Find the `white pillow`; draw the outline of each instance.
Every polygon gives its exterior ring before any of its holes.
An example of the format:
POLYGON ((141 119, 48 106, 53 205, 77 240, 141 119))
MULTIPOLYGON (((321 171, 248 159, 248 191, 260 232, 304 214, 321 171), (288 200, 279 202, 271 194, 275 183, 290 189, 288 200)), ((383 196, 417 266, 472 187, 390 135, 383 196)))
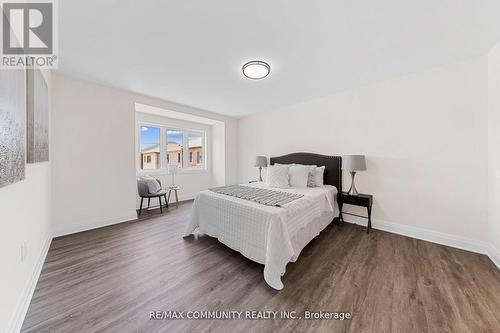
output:
POLYGON ((289 175, 288 177, 289 170, 289 166, 281 165, 271 165, 267 167, 267 173, 266 182, 269 187, 284 188, 289 188, 289 175))
POLYGON ((308 184, 309 172, 310 174, 311 167, 307 166, 303 166, 295 165, 289 168, 290 181, 290 185, 291 187, 302 188, 306 188, 308 184))
MULTIPOLYGON (((286 166, 285 165, 292 167, 293 166, 302 166, 309 167, 309 172, 307 184, 307 187, 316 187, 315 182, 314 174, 315 170, 318 167, 315 165, 306 165, 293 163, 291 164, 283 164, 275 163, 274 165, 286 166)), ((321 186, 323 185, 323 181, 321 181, 319 186, 321 186)))
POLYGON ((315 169, 312 174, 313 174, 313 187, 322 187, 324 184, 324 176, 325 166, 321 166, 316 168, 315 169))

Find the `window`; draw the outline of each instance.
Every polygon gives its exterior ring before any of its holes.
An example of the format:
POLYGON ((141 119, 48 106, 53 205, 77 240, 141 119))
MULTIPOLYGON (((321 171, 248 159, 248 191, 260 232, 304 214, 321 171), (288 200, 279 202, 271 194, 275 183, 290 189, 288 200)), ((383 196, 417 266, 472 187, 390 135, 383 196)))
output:
POLYGON ((160 168, 160 128, 156 127, 148 126, 140 126, 140 143, 141 165, 141 169, 146 170, 156 169, 160 168))
POLYGON ((169 165, 176 165, 181 169, 200 169, 202 170, 207 168, 205 154, 206 132, 202 130, 175 128, 164 126, 146 124, 139 122, 139 126, 140 165, 141 170, 166 170, 169 165))
POLYGON ((170 129, 166 129, 166 139, 167 163, 171 165, 176 165, 180 168, 184 167, 183 166, 183 160, 182 156, 184 148, 183 145, 184 133, 182 130, 170 129))
POLYGON ((188 147, 190 155, 189 164, 190 167, 195 167, 197 168, 204 167, 201 157, 203 153, 204 133, 196 131, 189 131, 188 138, 188 147), (198 157, 194 161, 193 154, 198 157))

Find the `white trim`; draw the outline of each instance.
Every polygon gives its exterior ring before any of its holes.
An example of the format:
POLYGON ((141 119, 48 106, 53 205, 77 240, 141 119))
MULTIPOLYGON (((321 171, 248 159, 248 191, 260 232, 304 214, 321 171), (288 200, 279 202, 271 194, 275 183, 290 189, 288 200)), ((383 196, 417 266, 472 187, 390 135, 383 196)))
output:
POLYGON ((179 201, 180 202, 193 200, 195 199, 197 194, 192 195, 180 196, 179 201))
POLYGON ((75 224, 68 227, 57 228, 53 232, 53 237, 58 237, 80 232, 95 229, 102 227, 120 223, 138 219, 137 218, 137 213, 134 209, 133 211, 129 211, 122 214, 109 217, 91 220, 84 223, 75 224))
MULTIPOLYGON (((166 176, 170 175, 167 170, 168 169, 151 169, 147 170, 140 170, 137 172, 137 176, 166 176)), ((201 168, 191 167, 192 168, 185 169, 179 168, 177 172, 177 175, 182 174, 208 174, 209 170, 205 168, 201 168)))
MULTIPOLYGON (((392 223, 376 219, 372 219, 372 228, 382 230, 388 232, 418 239, 452 247, 487 255, 499 269, 500 267, 500 256, 498 251, 491 245, 485 242, 470 239, 463 237, 417 227, 392 223)), ((367 219, 345 214, 343 216, 345 222, 365 226, 367 225, 367 219)))
POLYGON ((166 108, 157 107, 135 102, 135 111, 137 112, 155 115, 158 116, 176 119, 184 121, 202 124, 207 125, 215 125, 219 124, 224 123, 224 121, 196 115, 188 113, 165 109, 166 108))
POLYGON ((489 247, 488 253, 487 253, 489 258, 493 261, 493 262, 500 270, 500 251, 496 249, 493 245, 490 244, 489 247))
POLYGON ((12 318, 6 331, 14 333, 20 332, 31 301, 33 295, 44 263, 52 240, 50 235, 46 240, 43 246, 30 278, 25 288, 20 301, 12 318))

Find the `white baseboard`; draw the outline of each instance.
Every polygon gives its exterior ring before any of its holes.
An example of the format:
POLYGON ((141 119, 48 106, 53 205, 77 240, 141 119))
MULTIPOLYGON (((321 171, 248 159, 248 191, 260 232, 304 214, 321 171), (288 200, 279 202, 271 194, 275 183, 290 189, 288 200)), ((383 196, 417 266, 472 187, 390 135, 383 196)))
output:
MULTIPOLYGON (((376 219, 372 219, 372 228, 381 230, 431 242, 448 246, 487 255, 495 264, 500 269, 500 256, 498 251, 491 245, 487 243, 459 236, 452 235, 427 229, 410 226, 387 222, 376 219)), ((344 222, 367 226, 367 219, 345 214, 343 214, 344 222)))
MULTIPOLYGON (((134 210, 119 215, 103 218, 96 219, 82 223, 73 223, 73 225, 68 226, 60 228, 53 229, 53 237, 58 237, 80 232, 94 229, 124 222, 137 219, 137 212, 134 210)), ((192 200, 195 198, 195 195, 189 195, 178 198, 180 202, 192 200)), ((150 206, 150 209, 155 209, 159 207, 158 203, 155 205, 150 206)), ((169 205, 175 204, 175 202, 170 202, 169 205)), ((138 205, 136 209, 139 209, 138 205)))
POLYGON ((182 196, 179 199, 180 202, 185 201, 187 201, 194 200, 197 194, 192 195, 182 196))
POLYGON ((50 235, 46 240, 44 244, 41 252, 36 262, 30 278, 25 288, 20 301, 17 306, 16 311, 7 329, 7 332, 14 333, 18 333, 21 329, 33 295, 44 263, 52 240, 50 235))
POLYGON ((137 219, 137 212, 134 210, 119 215, 91 220, 84 223, 74 223, 76 224, 60 228, 53 229, 53 237, 58 237, 89 230, 120 223, 128 221, 137 219))
POLYGON ((488 253, 487 253, 489 257, 495 264, 499 269, 500 267, 500 251, 493 246, 494 245, 489 245, 489 249, 488 253))

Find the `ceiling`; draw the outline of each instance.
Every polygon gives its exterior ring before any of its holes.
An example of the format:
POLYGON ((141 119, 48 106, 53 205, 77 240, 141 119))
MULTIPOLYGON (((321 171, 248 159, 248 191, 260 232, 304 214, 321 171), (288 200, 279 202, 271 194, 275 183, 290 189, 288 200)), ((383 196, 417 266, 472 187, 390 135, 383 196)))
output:
POLYGON ((59 0, 59 72, 170 101, 236 117, 288 106, 365 84, 484 54, 500 39, 500 0, 379 0, 375 1, 341 0, 257 0, 247 1, 225 0, 172 1, 158 0, 59 0), (242 75, 241 66, 249 60, 263 60, 271 64, 271 74, 263 80, 249 80, 242 75))

